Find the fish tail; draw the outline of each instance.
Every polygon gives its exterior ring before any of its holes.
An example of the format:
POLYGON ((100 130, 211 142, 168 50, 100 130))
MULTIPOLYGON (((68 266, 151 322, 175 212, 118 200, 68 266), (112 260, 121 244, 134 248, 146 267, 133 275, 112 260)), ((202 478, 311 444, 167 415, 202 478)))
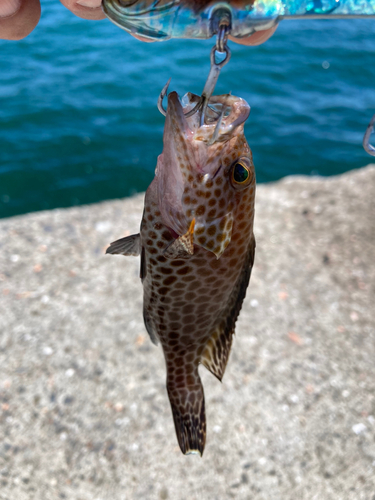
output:
POLYGON ((183 383, 180 382, 181 376, 172 379, 168 373, 167 388, 173 416, 176 433, 179 445, 183 454, 198 454, 202 456, 204 451, 206 436, 206 423, 204 394, 203 387, 198 372, 198 368, 196 368, 195 373, 187 375, 183 383))

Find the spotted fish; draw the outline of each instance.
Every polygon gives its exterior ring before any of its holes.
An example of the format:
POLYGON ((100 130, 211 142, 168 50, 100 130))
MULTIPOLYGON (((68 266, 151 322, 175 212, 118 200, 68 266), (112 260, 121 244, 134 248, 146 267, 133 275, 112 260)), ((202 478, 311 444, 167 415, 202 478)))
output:
POLYGON ((203 453, 206 437, 206 426, 204 394, 198 370, 200 363, 221 381, 227 364, 236 322, 245 296, 254 260, 255 242, 253 230, 255 187, 255 175, 251 151, 244 136, 243 128, 250 111, 248 104, 242 99, 231 95, 214 96, 210 100, 204 125, 200 126, 198 113, 185 117, 197 102, 198 96, 187 94, 181 101, 175 91, 168 95, 168 106, 163 140, 164 148, 158 159, 154 178, 146 193, 144 211, 139 234, 126 237, 111 244, 106 253, 141 256, 141 276, 144 292, 144 322, 152 341, 161 343, 165 358, 167 374, 167 389, 173 415, 178 442, 183 453, 203 453))

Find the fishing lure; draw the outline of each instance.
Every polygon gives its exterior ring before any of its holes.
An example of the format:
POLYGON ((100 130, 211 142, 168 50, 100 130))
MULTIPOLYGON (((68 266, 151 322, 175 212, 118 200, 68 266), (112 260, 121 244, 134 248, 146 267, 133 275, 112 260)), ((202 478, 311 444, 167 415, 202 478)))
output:
POLYGON ((123 29, 131 33, 136 34, 154 41, 161 41, 172 38, 208 39, 217 33, 220 19, 227 15, 231 36, 235 38, 243 38, 249 36, 256 31, 268 29, 274 26, 283 19, 319 19, 332 18, 375 17, 375 0, 229 0, 222 2, 215 2, 204 0, 103 0, 103 9, 108 18, 123 29))

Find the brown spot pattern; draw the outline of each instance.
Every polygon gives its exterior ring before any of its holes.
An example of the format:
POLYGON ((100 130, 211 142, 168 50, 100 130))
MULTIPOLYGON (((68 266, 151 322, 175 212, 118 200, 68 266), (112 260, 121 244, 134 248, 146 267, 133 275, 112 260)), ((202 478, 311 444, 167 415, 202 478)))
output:
MULTIPOLYGON (((195 435, 199 451, 203 452, 205 437, 205 415, 203 389, 198 372, 198 366, 202 361, 202 355, 211 340, 218 348, 217 352, 211 345, 213 360, 204 364, 214 373, 226 360, 230 349, 231 339, 224 332, 226 310, 233 290, 239 280, 253 234, 255 175, 251 187, 236 193, 230 182, 231 166, 235 160, 244 155, 251 159, 251 153, 241 132, 221 145, 220 169, 214 180, 196 172, 189 164, 189 155, 183 134, 176 119, 176 151, 183 166, 182 171, 186 183, 183 190, 181 219, 188 229, 192 219, 196 218, 196 228, 194 234, 194 254, 183 258, 171 259, 164 256, 163 252, 174 238, 163 222, 158 203, 157 187, 155 179, 145 195, 145 216, 142 223, 141 240, 145 248, 145 257, 148 271, 143 281, 145 315, 148 324, 152 325, 153 334, 160 342, 164 351, 167 369, 167 387, 180 446, 183 451, 191 448, 191 436, 195 435), (223 246, 227 248, 218 260, 210 250, 219 251, 223 246), (218 221, 222 217, 220 223, 206 222, 209 218, 218 221), (233 218, 224 220, 229 211, 233 218)), ((211 161, 216 161, 213 153, 211 161)))

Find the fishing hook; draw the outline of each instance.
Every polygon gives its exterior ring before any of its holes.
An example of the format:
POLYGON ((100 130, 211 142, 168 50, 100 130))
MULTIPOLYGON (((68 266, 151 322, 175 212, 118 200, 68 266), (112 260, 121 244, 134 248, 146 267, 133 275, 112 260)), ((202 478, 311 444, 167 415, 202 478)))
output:
MULTIPOLYGON (((230 21, 227 16, 223 16, 222 20, 219 24, 217 34, 216 44, 212 47, 210 55, 211 67, 203 90, 199 100, 192 110, 186 113, 185 117, 190 117, 200 110, 200 126, 204 125, 206 110, 210 99, 212 95, 222 67, 228 63, 231 56, 231 52, 227 44, 228 35, 230 30, 230 21), (216 52, 225 53, 224 59, 220 62, 216 63, 216 52)), ((167 93, 169 85, 171 79, 170 78, 162 90, 158 99, 157 106, 160 112, 166 117, 166 111, 163 106, 163 100, 167 93)))
POLYGON ((222 110, 217 120, 213 135, 212 135, 211 139, 207 143, 209 146, 213 144, 217 141, 219 134, 221 124, 227 108, 227 100, 230 95, 231 95, 231 91, 227 96, 227 98, 223 105, 222 110))
MULTIPOLYGON (((159 96, 157 104, 158 109, 165 117, 167 112, 166 111, 163 106, 163 100, 167 93, 171 79, 171 77, 163 88, 159 96)), ((194 108, 185 114, 183 115, 187 118, 191 116, 197 112, 201 106, 203 102, 203 98, 201 97, 200 97, 198 102, 194 107, 194 108)))
POLYGON ((210 71, 205 84, 201 97, 203 100, 201 108, 200 122, 200 126, 204 125, 205 115, 208 104, 213 92, 222 68, 225 65, 229 62, 231 56, 231 52, 229 48, 225 43, 224 47, 225 57, 220 63, 216 63, 216 51, 220 51, 217 49, 217 45, 213 46, 210 54, 211 66, 210 71))
POLYGON ((375 114, 374 114, 368 126, 364 135, 363 142, 363 147, 367 153, 371 155, 371 156, 375 156, 375 148, 374 146, 370 144, 370 137, 374 129, 375 119, 375 114))
POLYGON ((217 35, 216 46, 216 50, 221 53, 227 52, 226 51, 226 46, 228 38, 229 30, 229 22, 227 19, 223 19, 219 27, 217 35))

